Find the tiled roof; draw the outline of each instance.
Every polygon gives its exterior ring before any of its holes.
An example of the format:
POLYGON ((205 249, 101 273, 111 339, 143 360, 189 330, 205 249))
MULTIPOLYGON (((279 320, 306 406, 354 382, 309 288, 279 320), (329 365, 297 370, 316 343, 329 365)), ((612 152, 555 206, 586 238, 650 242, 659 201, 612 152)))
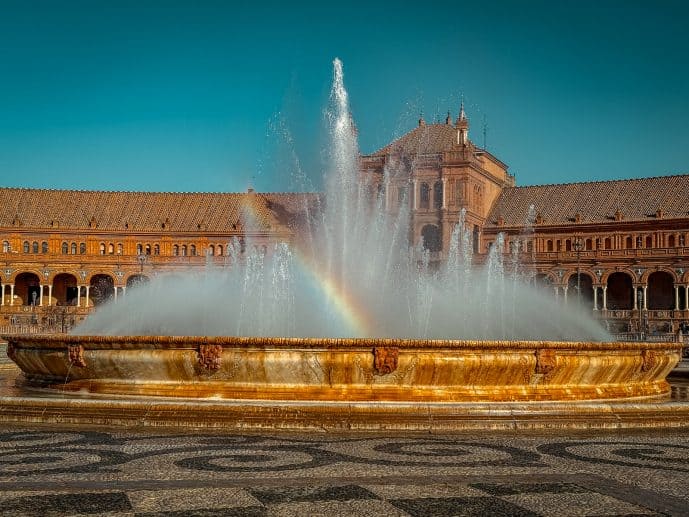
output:
POLYGON ((689 174, 660 177, 533 186, 505 188, 494 204, 487 218, 486 226, 495 226, 501 216, 506 226, 516 226, 523 225, 528 215, 529 206, 533 204, 537 214, 541 215, 543 224, 571 224, 579 213, 581 223, 597 223, 615 220, 615 213, 619 210, 623 220, 653 220, 658 209, 662 210, 662 218, 689 218, 689 174))
POLYGON ((392 153, 399 152, 406 154, 432 154, 450 150, 453 144, 456 140, 456 130, 454 125, 450 124, 428 124, 421 125, 379 150, 369 156, 380 156, 392 153))
MULTIPOLYGON (((238 224, 245 228, 252 223, 261 229, 277 229, 281 224, 280 217, 270 206, 269 197, 255 193, 177 193, 89 191, 10 188, 0 188, 0 227, 18 226, 36 228, 88 229, 92 227, 92 220, 96 228, 111 231, 161 231, 164 226, 171 231, 188 232, 208 231, 213 232, 232 232, 232 225, 238 224)), ((283 201, 301 194, 280 194, 283 201)), ((291 200, 295 207, 299 203, 295 200, 291 200)))

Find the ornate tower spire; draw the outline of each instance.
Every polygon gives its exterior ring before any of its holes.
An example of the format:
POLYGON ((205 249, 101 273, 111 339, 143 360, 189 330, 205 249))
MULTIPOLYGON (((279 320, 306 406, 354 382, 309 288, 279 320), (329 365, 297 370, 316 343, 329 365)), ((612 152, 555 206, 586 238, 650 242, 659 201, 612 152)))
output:
POLYGON ((466 145, 468 142, 468 132, 469 124, 465 114, 463 96, 462 97, 459 115, 455 125, 456 129, 456 145, 466 145))

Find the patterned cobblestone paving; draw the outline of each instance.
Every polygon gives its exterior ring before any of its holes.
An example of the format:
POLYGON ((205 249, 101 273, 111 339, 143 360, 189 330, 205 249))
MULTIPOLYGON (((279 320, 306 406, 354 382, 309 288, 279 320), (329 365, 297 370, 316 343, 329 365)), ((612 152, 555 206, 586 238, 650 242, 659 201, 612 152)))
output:
POLYGON ((290 515, 310 516, 371 515, 428 516, 538 516, 689 515, 689 432, 617 433, 567 435, 497 434, 440 436, 418 435, 395 436, 279 435, 229 435, 202 433, 156 433, 149 430, 87 430, 40 427, 26 428, 6 427, 0 431, 0 515, 10 515, 267 516, 290 515))

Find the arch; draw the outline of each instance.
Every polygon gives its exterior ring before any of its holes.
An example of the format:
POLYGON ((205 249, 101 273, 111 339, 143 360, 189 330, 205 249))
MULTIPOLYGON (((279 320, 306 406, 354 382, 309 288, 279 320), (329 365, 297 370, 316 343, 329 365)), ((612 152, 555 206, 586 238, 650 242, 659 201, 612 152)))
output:
POLYGON ((145 255, 151 255, 151 246, 150 244, 146 244, 144 250, 145 255))
POLYGON ((27 255, 30 251, 30 245, 29 241, 24 241, 23 244, 23 253, 27 253, 27 255))
POLYGON ((593 308, 593 276, 586 272, 582 271, 578 274, 575 272, 570 275, 567 280, 568 290, 568 302, 572 302, 579 303, 582 307, 593 308))
POLYGON ((105 255, 105 243, 102 243, 102 241, 99 245, 99 251, 100 255, 105 255))
POLYGON ((128 289, 132 288, 136 288, 144 285, 150 283, 150 278, 143 274, 135 274, 127 277, 126 285, 128 289))
POLYGON ((647 299, 647 307, 651 310, 670 310, 674 308, 675 299, 674 286, 674 276, 665 271, 655 271, 648 276, 647 299))
POLYGON ((216 254, 219 256, 222 256, 223 254, 223 247, 222 245, 218 245, 216 250, 216 254))
POLYGON ((109 243, 108 246, 108 254, 114 254, 115 248, 113 243, 109 243))
POLYGON ((428 183, 423 182, 420 186, 420 198, 419 207, 423 209, 428 209, 430 204, 430 188, 428 183))
POLYGON ((619 309, 622 310, 629 310, 633 308, 634 302, 634 290, 632 277, 626 272, 614 272, 607 277, 607 308, 613 310, 619 309))
POLYGON ((181 250, 181 256, 187 256, 187 249, 188 251, 187 245, 182 245, 181 250))
POLYGON ((39 253, 39 244, 37 241, 33 241, 32 244, 32 253, 37 254, 39 253))
POLYGON ((94 306, 98 306, 108 302, 114 295, 114 279, 108 274, 99 273, 92 276, 89 283, 90 287, 90 298, 94 305, 94 306))
POLYGON ((49 251, 49 245, 47 241, 42 241, 41 246, 41 251, 43 254, 47 254, 49 251))
POLYGON ((535 287, 548 290, 551 289, 554 282, 554 278, 548 273, 537 273, 532 277, 531 281, 535 287))
POLYGON ((441 181, 435 181, 433 188, 433 204, 435 209, 441 209, 443 205, 443 185, 441 181))
POLYGON ((78 285, 76 276, 69 273, 59 273, 53 280, 53 288, 52 295, 56 300, 56 305, 62 305, 75 306, 78 298, 78 285))
POLYGON ((215 246, 211 244, 210 246, 209 244, 208 253, 206 253, 210 256, 214 256, 215 254, 215 246))
POLYGON ((76 255, 77 253, 77 244, 76 242, 72 242, 70 247, 71 253, 71 254, 76 255))
POLYGON ((40 287, 40 278, 38 274, 31 272, 22 272, 16 276, 14 282, 15 286, 14 293, 16 298, 18 298, 19 305, 39 305, 40 287))
POLYGON ((62 254, 66 254, 65 255, 69 253, 69 246, 67 242, 63 242, 61 246, 61 247, 62 254))
POLYGON ((429 251, 434 252, 440 251, 442 248, 442 240, 441 231, 439 227, 435 225, 428 224, 423 227, 421 231, 421 235, 423 248, 429 251))

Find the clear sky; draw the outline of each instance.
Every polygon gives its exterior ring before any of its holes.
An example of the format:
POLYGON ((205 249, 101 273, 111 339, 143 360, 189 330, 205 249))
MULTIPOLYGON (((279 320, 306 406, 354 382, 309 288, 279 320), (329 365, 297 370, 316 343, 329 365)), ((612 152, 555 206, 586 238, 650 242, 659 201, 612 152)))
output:
POLYGON ((328 99, 334 57, 341 57, 362 152, 371 152, 416 126, 420 111, 428 122, 444 119, 447 109, 456 117, 461 94, 471 123, 470 137, 481 146, 485 119, 488 149, 508 164, 521 185, 652 176, 689 172, 689 2, 682 0, 511 1, 339 2, 242 2, 203 0, 0 0, 0 186, 113 190, 190 191, 244 191, 249 184, 262 191, 290 190, 295 156, 317 187, 323 172, 324 112, 328 99))

